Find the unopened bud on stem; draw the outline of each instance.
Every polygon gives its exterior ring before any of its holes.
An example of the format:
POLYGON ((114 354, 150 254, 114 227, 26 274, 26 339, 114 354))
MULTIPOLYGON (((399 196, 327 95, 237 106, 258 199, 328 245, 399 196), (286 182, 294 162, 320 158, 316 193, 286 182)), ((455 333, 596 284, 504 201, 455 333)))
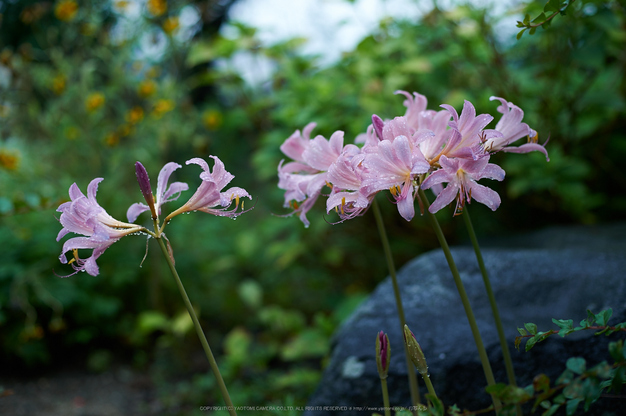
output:
POLYGON ((377 334, 376 343, 376 359, 378 371, 381 379, 387 378, 390 360, 390 348, 388 336, 382 330, 377 334))
POLYGON ((151 212, 152 219, 157 219, 158 216, 156 210, 155 206, 154 197, 151 190, 150 182, 148 174, 144 166, 140 162, 136 162, 135 166, 137 179, 142 193, 144 197, 151 212))
POLYGON ((410 358, 413 363, 416 367, 418 371, 423 377, 427 377, 428 369, 426 362, 425 357, 421 348, 414 335, 405 323, 404 330, 404 337, 409 353, 410 358))

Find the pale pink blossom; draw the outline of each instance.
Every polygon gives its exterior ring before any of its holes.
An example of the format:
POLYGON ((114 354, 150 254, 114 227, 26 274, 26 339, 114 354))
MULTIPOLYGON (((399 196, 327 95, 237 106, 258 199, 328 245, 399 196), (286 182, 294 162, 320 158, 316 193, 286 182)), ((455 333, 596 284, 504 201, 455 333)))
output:
POLYGON ((140 226, 119 221, 112 217, 97 203, 96 196, 98 185, 104 178, 96 178, 88 184, 87 197, 83 194, 75 183, 70 186, 69 195, 71 200, 60 205, 57 211, 62 213, 59 220, 63 228, 58 234, 57 241, 69 233, 81 234, 85 237, 75 237, 68 240, 64 243, 60 260, 62 264, 71 264, 75 272, 84 271, 94 276, 98 274, 99 270, 96 261, 105 250, 122 237, 143 230, 140 226), (93 249, 92 255, 85 259, 80 259, 78 249, 93 249), (65 252, 73 251, 73 258, 68 261, 65 252))
POLYGON ((482 143, 483 150, 490 153, 500 151, 516 153, 527 153, 533 151, 541 151, 549 162, 549 156, 544 146, 537 143, 538 134, 525 123, 521 122, 525 113, 518 106, 499 97, 492 96, 489 100, 499 100, 501 105, 496 110, 503 115, 494 128, 500 135, 489 138, 482 143), (524 137, 528 137, 528 143, 515 147, 509 146, 514 142, 524 137))
POLYGON ((440 161, 441 169, 434 171, 420 186, 425 190, 444 182, 448 185, 438 194, 435 200, 429 207, 429 212, 434 213, 442 209, 456 199, 456 205, 455 214, 461 213, 465 203, 473 199, 487 206, 494 211, 499 207, 501 201, 498 193, 476 182, 481 179, 486 178, 502 181, 505 175, 504 170, 497 165, 488 163, 489 155, 476 160, 472 159, 450 158, 441 155, 440 161))
POLYGON ((398 210, 402 217, 409 221, 414 217, 414 200, 416 192, 416 180, 417 176, 427 172, 430 168, 430 164, 426 161, 420 150, 408 137, 403 135, 396 137, 393 141, 385 140, 378 143, 378 152, 368 154, 363 163, 368 170, 367 174, 362 183, 363 191, 367 196, 382 190, 390 190, 398 206, 398 210))
POLYGON ((453 119, 448 124, 453 130, 451 135, 447 142, 443 152, 448 158, 453 157, 473 158, 474 154, 472 150, 485 136, 493 133, 486 131, 483 134, 483 130, 493 119, 492 115, 484 114, 476 115, 476 111, 474 107, 467 99, 464 103, 462 112, 460 116, 452 106, 445 104, 440 106, 449 111, 453 119))
POLYGON ((311 130, 315 127, 315 123, 309 123, 305 129, 303 136, 297 131, 281 145, 281 150, 295 161, 284 164, 284 159, 279 163, 278 170, 279 181, 278 188, 285 190, 284 206, 294 209, 289 215, 298 214, 300 219, 307 228, 310 224, 306 215, 315 203, 321 193, 322 188, 327 184, 327 170, 337 160, 343 149, 344 132, 340 131, 335 131, 328 140, 319 135, 309 140, 311 130))
POLYGON ((365 175, 366 169, 362 163, 365 156, 355 145, 346 145, 343 152, 339 157, 329 168, 327 178, 332 187, 331 193, 328 197, 326 205, 328 213, 333 210, 340 216, 341 222, 364 214, 368 208, 375 194, 365 194, 362 185, 362 179, 365 175))
POLYGON ((202 181, 200 185, 190 199, 181 207, 168 215, 165 221, 179 214, 186 212, 199 211, 219 216, 224 216, 235 218, 243 213, 248 211, 243 210, 243 203, 241 203, 241 209, 239 212, 240 202, 240 198, 246 197, 252 199, 246 190, 238 187, 232 187, 222 192, 223 188, 231 182, 234 177, 231 173, 227 172, 222 161, 217 156, 210 156, 214 161, 214 166, 212 172, 206 160, 199 158, 193 158, 187 161, 186 164, 197 164, 204 170, 199 174, 202 181), (235 206, 231 209, 229 209, 235 200, 235 206))

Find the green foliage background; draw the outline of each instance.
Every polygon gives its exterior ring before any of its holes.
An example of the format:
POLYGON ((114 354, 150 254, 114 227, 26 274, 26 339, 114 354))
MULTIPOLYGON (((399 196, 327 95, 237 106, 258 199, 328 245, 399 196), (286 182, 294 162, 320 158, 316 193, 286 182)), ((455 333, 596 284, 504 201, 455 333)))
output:
MULTIPOLYGON (((387 119, 404 113, 402 98, 392 94, 397 89, 426 94, 433 110, 442 102, 461 108, 464 98, 475 104, 478 112, 496 113, 492 95, 505 97, 525 110, 525 120, 549 143, 550 163, 541 155, 498 154, 492 159, 507 171, 506 181, 492 185, 504 199, 498 212, 471 206, 478 234, 497 235, 560 223, 594 223, 621 220, 626 206, 626 177, 620 165, 626 156, 625 104, 626 24, 623 5, 616 1, 577 1, 548 28, 515 40, 514 30, 501 35, 506 18, 465 5, 432 10, 417 21, 382 19, 377 30, 331 66, 320 67, 318 58, 300 53, 304 40, 295 39, 267 47, 261 44, 254 29, 231 21, 233 36, 204 30, 185 40, 163 29, 166 18, 176 18, 186 6, 200 9, 201 3, 168 2, 166 13, 157 16, 145 10, 122 38, 115 34, 116 24, 121 22, 121 3, 82 1, 71 20, 59 19, 54 4, 28 1, 0 4, 0 246, 0 367, 33 371, 73 363, 103 372, 116 362, 128 362, 152 375, 165 407, 183 412, 220 401, 206 368, 196 338, 158 249, 152 244, 142 264, 146 243, 135 235, 121 240, 99 258, 100 276, 81 275, 60 279, 68 270, 57 261, 62 245, 54 240, 60 228, 54 213, 74 181, 84 192, 91 178, 102 177, 97 200, 112 216, 124 220, 127 207, 142 198, 134 177, 134 161, 141 160, 155 181, 159 169, 169 160, 182 164, 192 157, 219 156, 236 179, 232 182, 253 194, 255 208, 235 221, 197 213, 176 218, 167 230, 180 272, 218 356, 235 403, 304 404, 317 383, 334 329, 387 273, 371 214, 333 227, 321 203, 309 214, 312 224, 308 230, 295 218, 284 218, 283 197, 277 185, 276 168, 283 156, 278 147, 290 134, 312 121, 319 123, 314 133, 328 137, 336 130, 345 130, 348 143, 368 126, 373 113, 387 119), (257 86, 248 86, 233 68, 232 58, 243 54, 272 63, 272 79, 257 86), (139 59, 138 46, 145 35, 166 45, 162 56, 139 59), (97 94, 105 100, 96 109, 88 108, 87 100, 97 94)), ((437 245, 423 218, 406 223, 380 195, 397 265, 437 245)), ((464 239, 463 229, 448 210, 439 216, 452 243, 464 239)), ((199 170, 192 165, 175 172, 176 179, 197 187, 199 170)), ((530 3, 515 12, 540 13, 543 3, 530 3)))

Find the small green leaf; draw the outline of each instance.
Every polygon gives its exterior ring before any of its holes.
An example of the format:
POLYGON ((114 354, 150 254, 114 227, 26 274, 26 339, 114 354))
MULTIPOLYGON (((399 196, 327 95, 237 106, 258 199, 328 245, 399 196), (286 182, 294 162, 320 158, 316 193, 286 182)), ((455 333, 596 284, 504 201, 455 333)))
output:
POLYGON ((532 35, 536 32, 537 27, 533 27, 529 30, 529 34, 532 35))
POLYGON ((552 321, 555 324, 560 328, 559 333, 558 331, 559 336, 563 337, 568 334, 572 332, 573 332, 573 320, 569 319, 570 320, 558 320, 553 318, 552 321))
MULTIPOLYGON (((556 379, 556 384, 570 384, 574 376, 574 373, 568 369, 567 369, 556 379)), ((559 396, 553 400, 556 403, 559 396)))
MULTIPOLYGON (((521 38, 526 30, 526 28, 525 28, 519 32, 516 37, 518 41, 520 38, 521 40, 521 38)), ((522 26, 517 26, 520 27, 522 26)))
POLYGON ((445 408, 442 401, 436 396, 428 394, 424 395, 432 405, 431 414, 438 415, 442 415, 441 416, 445 415, 445 408))
POLYGON ((582 400, 583 399, 577 398, 576 399, 572 399, 567 401, 566 408, 566 412, 567 416, 572 416, 575 412, 578 405, 582 400))
POLYGON ((609 343, 609 351, 611 356, 615 361, 617 363, 624 361, 623 350, 623 340, 619 340, 619 341, 609 343))
POLYGON ((534 337, 527 340, 525 347, 525 351, 528 352, 536 343, 538 339, 537 337, 534 337))
POLYGON ((526 25, 526 26, 530 23, 530 19, 531 19, 529 14, 526 14, 523 21, 524 25, 526 25))
POLYGON ((626 382, 626 367, 621 366, 617 368, 616 367, 615 371, 611 385, 611 389, 613 393, 618 393, 621 391, 622 387, 626 382))
POLYGON ((542 13, 534 19, 533 20, 532 22, 534 23, 545 22, 546 18, 546 15, 543 13, 542 13))
POLYGON ((584 358, 578 357, 572 357, 567 360, 566 365, 567 369, 568 369, 577 374, 581 374, 585 372, 586 366, 586 362, 584 358))
POLYGON ((519 326, 517 329, 520 334, 521 335, 523 336, 527 335, 527 331, 523 328, 519 328, 519 326))
POLYGON ((555 12, 559 11, 561 6, 561 2, 558 0, 549 0, 544 7, 544 12, 555 12))
POLYGON ((553 404, 548 410, 543 413, 542 412, 542 416, 551 416, 559 409, 560 405, 558 404, 553 404))
POLYGON ((526 329, 530 334, 535 335, 537 334, 537 325, 533 323, 525 323, 524 325, 526 329))
POLYGON ((563 389, 563 394, 567 399, 571 399, 580 398, 584 397, 584 388, 583 384, 580 379, 581 378, 576 378, 563 389))
POLYGON ((609 309, 601 311, 601 312, 596 315, 595 315, 597 322, 598 326, 604 326, 608 325, 609 320, 612 315, 612 310, 610 307, 609 309))

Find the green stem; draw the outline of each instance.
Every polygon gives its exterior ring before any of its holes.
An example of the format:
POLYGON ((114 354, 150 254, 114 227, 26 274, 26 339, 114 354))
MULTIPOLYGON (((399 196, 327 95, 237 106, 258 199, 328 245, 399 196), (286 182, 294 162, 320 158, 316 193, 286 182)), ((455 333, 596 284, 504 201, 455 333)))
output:
MULTIPOLYGON (((467 206, 465 206, 463 212, 463 216, 466 227, 476 255, 477 261, 479 265, 488 297, 495 322, 502 351, 509 384, 513 386, 517 386, 516 379, 510 353, 506 339, 496 300, 492 288, 486 267, 485 266, 478 241, 472 223, 467 206)), ((518 404, 517 409, 517 415, 522 416, 521 408, 518 404)))
POLYGON ((387 382, 386 378, 381 378, 381 383, 383 398, 384 407, 385 411, 385 416, 391 416, 390 409, 390 405, 388 391, 387 382))
MULTIPOLYGON (((373 211, 383 247, 384 252, 389 272, 392 282, 400 324, 401 335, 403 333, 406 322, 399 288, 397 281, 395 267, 391 250, 386 231, 379 206, 375 198, 372 204, 373 211)), ((408 374, 411 397, 414 408, 420 403, 420 398, 416 373, 413 364, 410 359, 408 349, 403 341, 406 363, 408 374)))
POLYGON ((425 382, 427 388, 430 395, 431 395, 435 398, 437 398, 433 385, 428 374, 426 374, 426 375, 422 377, 425 382))
POLYGON ((211 368, 215 376, 222 395, 231 416, 236 416, 237 414, 234 407, 216 362, 204 333, 191 303, 167 249, 162 237, 158 237, 157 240, 178 286, 179 290, 189 314, 192 320, 198 336, 209 362, 211 368))
MULTIPOLYGON (((488 386, 495 385, 495 380, 488 358, 469 300, 459 273, 444 235, 438 222, 434 214, 428 212, 429 202, 423 190, 419 188, 419 196, 423 202, 424 206, 441 246, 447 261, 462 302, 479 355, 488 386)), ((500 408, 501 404, 499 399, 492 395, 492 401, 496 410, 500 408)))

